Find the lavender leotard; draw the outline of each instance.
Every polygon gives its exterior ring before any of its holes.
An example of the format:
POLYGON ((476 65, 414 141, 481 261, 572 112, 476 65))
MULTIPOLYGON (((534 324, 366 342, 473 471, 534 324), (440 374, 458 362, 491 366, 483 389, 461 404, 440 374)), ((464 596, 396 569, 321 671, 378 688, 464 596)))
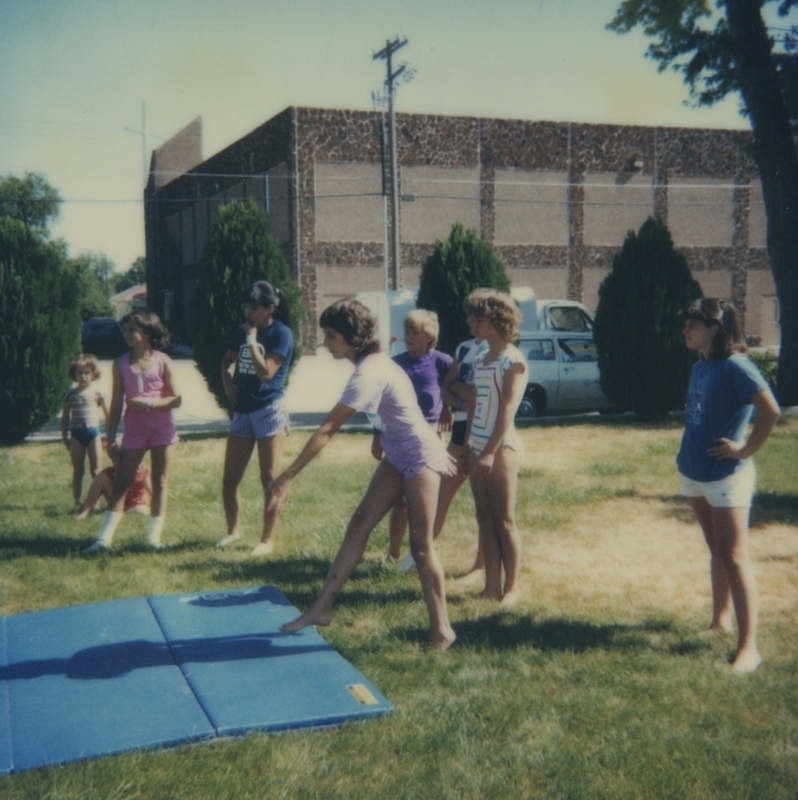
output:
POLYGON ((413 386, 405 371, 383 353, 375 353, 362 359, 356 367, 339 401, 343 405, 368 414, 378 414, 382 423, 381 444, 385 458, 407 479, 417 476, 426 466, 440 473, 446 472, 449 462, 445 446, 424 418, 417 400, 413 386))

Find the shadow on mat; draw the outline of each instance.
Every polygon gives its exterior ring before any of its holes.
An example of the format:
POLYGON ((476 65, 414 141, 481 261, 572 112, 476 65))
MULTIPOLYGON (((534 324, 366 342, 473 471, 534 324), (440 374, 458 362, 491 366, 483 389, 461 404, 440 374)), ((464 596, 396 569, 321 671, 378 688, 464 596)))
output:
POLYGON ((92 647, 79 651, 69 658, 50 658, 20 662, 0 668, 0 680, 27 680, 49 675, 62 675, 73 680, 92 680, 113 679, 137 670, 191 663, 208 663, 290 656, 319 651, 330 651, 329 645, 321 644, 284 646, 275 642, 296 637, 294 634, 270 633, 243 636, 215 637, 197 640, 178 640, 170 643, 136 640, 92 647))

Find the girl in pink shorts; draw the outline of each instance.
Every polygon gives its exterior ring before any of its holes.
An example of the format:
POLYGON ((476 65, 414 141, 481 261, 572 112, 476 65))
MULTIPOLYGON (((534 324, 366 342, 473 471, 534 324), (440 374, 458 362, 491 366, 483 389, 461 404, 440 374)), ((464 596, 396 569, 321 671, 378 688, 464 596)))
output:
POLYGON ((157 315, 149 311, 128 313, 121 321, 130 351, 115 362, 113 368, 113 391, 107 436, 109 454, 117 450, 119 458, 112 491, 97 540, 84 550, 84 554, 108 549, 124 512, 125 497, 135 478, 137 469, 148 449, 151 455, 152 494, 148 530, 148 542, 154 549, 161 549, 161 534, 165 518, 167 490, 167 480, 171 446, 178 439, 170 410, 181 405, 181 397, 174 387, 171 359, 159 350, 168 346, 168 333, 157 315), (124 405, 125 427, 121 447, 116 444, 117 429, 124 405))
POLYGON ((342 300, 327 308, 320 317, 325 345, 334 358, 351 360, 355 365, 355 370, 339 401, 290 467, 270 484, 271 507, 279 511, 284 505, 293 479, 322 449, 338 429, 357 411, 379 415, 382 425, 381 443, 384 454, 364 496, 348 525, 344 539, 318 598, 303 615, 280 628, 286 632, 295 632, 309 625, 326 625, 330 623, 334 599, 362 559, 371 531, 405 493, 408 513, 411 551, 416 564, 430 621, 429 646, 444 651, 455 641, 455 634, 449 623, 446 606, 443 571, 433 546, 433 533, 441 474, 454 474, 455 465, 435 431, 424 419, 411 382, 405 371, 380 351, 376 335, 377 316, 356 300, 342 300))

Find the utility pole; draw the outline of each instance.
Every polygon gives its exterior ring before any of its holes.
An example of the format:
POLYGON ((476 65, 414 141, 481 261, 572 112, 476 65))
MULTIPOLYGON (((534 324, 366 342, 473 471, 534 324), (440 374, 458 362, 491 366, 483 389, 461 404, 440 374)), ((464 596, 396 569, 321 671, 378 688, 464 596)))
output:
POLYGON ((125 131, 141 135, 142 161, 143 185, 146 187, 148 180, 147 147, 147 140, 148 136, 152 138, 162 138, 153 134, 148 134, 146 128, 146 105, 144 100, 141 104, 141 130, 136 130, 126 127, 124 129, 125 131))
POLYGON ((399 204, 395 115, 394 105, 395 81, 405 70, 404 63, 394 72, 392 66, 392 57, 395 52, 407 44, 407 37, 402 40, 398 37, 392 41, 387 41, 385 47, 378 52, 373 54, 373 60, 382 59, 386 61, 387 73, 385 84, 389 110, 391 207, 391 252, 392 272, 389 289, 398 289, 400 280, 399 204))

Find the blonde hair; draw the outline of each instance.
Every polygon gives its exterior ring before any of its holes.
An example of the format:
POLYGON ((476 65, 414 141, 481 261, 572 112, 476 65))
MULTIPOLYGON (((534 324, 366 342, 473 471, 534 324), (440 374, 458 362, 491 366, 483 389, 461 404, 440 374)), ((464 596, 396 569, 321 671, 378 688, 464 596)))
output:
POLYGON ((416 309, 409 312, 404 319, 404 330, 420 331, 430 337, 431 342, 428 348, 428 352, 435 348, 438 342, 440 327, 437 312, 424 309, 416 309))
POLYGON ((85 353, 78 356, 71 361, 68 368, 68 373, 70 380, 77 381, 77 369, 87 367, 91 370, 92 376, 91 381, 98 380, 101 376, 96 355, 85 353))
POLYGON ((464 302, 463 309, 466 314, 474 317, 487 319, 494 327, 505 342, 514 342, 519 336, 522 314, 512 297, 507 293, 491 289, 480 288, 470 293, 464 302))

